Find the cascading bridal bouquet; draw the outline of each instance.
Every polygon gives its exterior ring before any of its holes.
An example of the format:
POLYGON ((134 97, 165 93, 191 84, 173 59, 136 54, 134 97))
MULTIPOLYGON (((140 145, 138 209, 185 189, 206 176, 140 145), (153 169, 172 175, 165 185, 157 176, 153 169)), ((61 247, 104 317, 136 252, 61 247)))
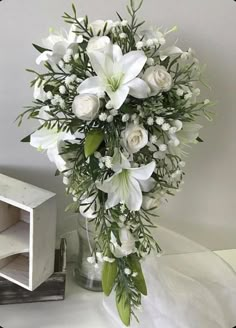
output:
POLYGON ((22 141, 30 141, 31 145, 41 151, 46 151, 50 161, 54 162, 57 168, 57 172, 61 173, 68 193, 73 195, 74 203, 69 207, 95 223, 98 234, 89 262, 95 264, 99 261, 103 262, 102 282, 104 293, 108 295, 115 290, 117 308, 121 319, 125 325, 129 326, 131 317, 141 305, 141 295, 147 295, 147 289, 141 267, 141 262, 153 249, 158 252, 162 251, 150 232, 155 226, 152 219, 154 209, 158 208, 168 195, 172 195, 180 189, 185 163, 183 159, 190 144, 200 143, 199 132, 201 126, 195 122, 198 116, 203 115, 210 119, 209 100, 197 101, 201 89, 195 87, 195 82, 201 81, 201 70, 192 50, 183 51, 175 45, 166 46, 166 38, 175 28, 163 32, 159 28, 143 29, 144 22, 139 22, 136 15, 142 3, 131 0, 127 10, 131 18, 128 22, 118 14, 119 20, 114 22, 110 20, 90 22, 87 17, 78 18, 75 6, 72 15, 65 13, 63 17, 71 26, 69 33, 51 31, 49 37, 43 40, 43 47, 34 45, 40 54, 36 61, 39 65, 43 64, 45 72, 29 71, 37 75, 32 82, 34 89, 34 102, 19 117, 19 125, 25 115, 39 121, 39 129, 22 141))

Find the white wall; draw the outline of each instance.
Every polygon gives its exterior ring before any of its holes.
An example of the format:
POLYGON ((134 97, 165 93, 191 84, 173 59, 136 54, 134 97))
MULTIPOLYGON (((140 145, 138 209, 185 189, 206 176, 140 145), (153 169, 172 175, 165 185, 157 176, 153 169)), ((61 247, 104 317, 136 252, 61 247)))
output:
MULTIPOLYGON (((236 70, 235 66, 236 50, 235 36, 236 26, 236 3, 232 0, 145 0, 142 13, 148 22, 165 27, 171 27, 176 24, 179 28, 178 35, 180 45, 187 48, 190 46, 196 50, 201 61, 207 63, 206 75, 212 87, 209 97, 217 101, 215 122, 211 124, 207 123, 202 135, 206 143, 197 146, 193 149, 188 161, 186 181, 183 192, 170 200, 168 206, 162 209, 160 222, 201 242, 205 245, 215 249, 222 248, 236 248, 236 195, 235 191, 236 181, 236 153, 235 149, 236 131, 235 127, 236 117, 235 105, 236 101, 236 70)), ((59 232, 64 229, 68 221, 64 209, 67 202, 60 178, 54 176, 54 168, 47 158, 37 152, 27 144, 22 144, 18 141, 33 130, 33 122, 26 122, 20 130, 13 122, 15 118, 24 105, 30 104, 32 99, 32 93, 28 85, 32 77, 23 69, 34 67, 36 52, 31 46, 32 41, 39 44, 42 37, 46 36, 49 27, 59 27, 62 21, 60 18, 64 11, 70 11, 70 0, 3 0, 0 4, 0 157, 0 172, 30 182, 58 193, 59 221, 59 232)), ((86 13, 93 19, 102 18, 115 18, 115 9, 124 15, 126 0, 81 0, 76 2, 82 15, 86 13)))

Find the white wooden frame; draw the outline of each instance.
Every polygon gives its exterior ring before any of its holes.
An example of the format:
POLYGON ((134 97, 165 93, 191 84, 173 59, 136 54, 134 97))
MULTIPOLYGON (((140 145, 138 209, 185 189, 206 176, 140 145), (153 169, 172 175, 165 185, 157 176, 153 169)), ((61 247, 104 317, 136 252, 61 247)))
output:
POLYGON ((55 243, 56 241, 56 203, 55 194, 7 176, 0 174, 0 276, 1 276, 31 291, 35 289, 53 273, 54 269, 55 243))

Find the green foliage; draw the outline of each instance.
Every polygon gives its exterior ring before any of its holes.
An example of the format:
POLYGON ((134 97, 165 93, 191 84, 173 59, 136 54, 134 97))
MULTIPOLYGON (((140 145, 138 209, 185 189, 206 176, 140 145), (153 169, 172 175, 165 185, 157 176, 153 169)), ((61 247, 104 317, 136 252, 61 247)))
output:
POLYGON ((147 288, 145 280, 143 274, 140 262, 137 256, 133 255, 131 255, 128 259, 129 264, 132 271, 137 273, 138 274, 137 276, 133 278, 135 286, 142 294, 146 296, 147 294, 147 288))
POLYGON ((99 147, 103 141, 104 139, 104 135, 102 131, 100 130, 93 130, 88 133, 85 138, 84 149, 85 156, 88 157, 94 154, 94 153, 99 147))
POLYGON ((112 263, 106 262, 105 261, 103 265, 102 276, 102 283, 103 291, 106 296, 109 296, 113 288, 117 274, 117 263, 116 261, 112 263))
MULTIPOLYGON (((20 126, 24 117, 38 120, 43 106, 49 108, 46 116, 40 115, 40 128, 55 129, 59 132, 70 132, 78 136, 81 132, 82 136, 73 141, 64 141, 60 154, 66 161, 69 168, 62 172, 56 171, 56 175, 65 174, 68 180, 67 193, 72 194, 76 201, 65 209, 79 213, 80 202, 86 197, 95 196, 92 204, 86 204, 87 209, 94 205, 97 216, 93 220, 98 231, 93 252, 95 258, 98 251, 109 257, 113 257, 109 250, 112 232, 120 245, 119 235, 121 224, 127 227, 135 238, 135 245, 136 253, 126 257, 118 258, 112 263, 104 262, 102 276, 102 284, 105 295, 110 295, 111 291, 115 289, 117 308, 122 321, 127 327, 130 323, 131 316, 135 316, 134 309, 141 305, 142 295, 147 295, 147 288, 140 261, 144 254, 150 254, 152 250, 162 251, 152 235, 151 229, 156 227, 153 220, 156 216, 151 212, 158 207, 154 204, 152 209, 132 212, 124 205, 119 205, 107 210, 105 204, 108 196, 97 188, 97 181, 101 182, 112 176, 114 172, 105 161, 107 157, 113 157, 115 149, 125 150, 122 140, 122 134, 127 124, 132 124, 137 120, 139 125, 147 131, 149 137, 156 137, 157 141, 144 147, 139 152, 132 154, 132 160, 138 167, 156 160, 156 169, 152 176, 157 183, 149 196, 155 200, 155 195, 173 195, 180 185, 181 180, 184 174, 180 165, 181 155, 166 151, 164 158, 155 158, 154 153, 160 154, 159 144, 168 145, 170 138, 169 131, 164 131, 161 125, 155 123, 157 118, 161 118, 173 128, 175 119, 185 123, 194 121, 203 113, 209 120, 213 114, 207 110, 213 103, 200 101, 191 101, 188 96, 194 93, 194 83, 202 80, 194 68, 194 58, 186 61, 181 59, 181 55, 167 56, 163 62, 160 57, 161 44, 156 43, 151 47, 145 46, 146 37, 140 38, 139 29, 144 23, 137 18, 137 13, 144 0, 130 0, 127 7, 130 18, 128 23, 120 24, 110 30, 107 22, 98 35, 107 35, 113 43, 119 45, 124 54, 132 50, 137 50, 136 46, 137 40, 143 41, 143 50, 147 58, 152 58, 154 65, 163 65, 171 75, 173 82, 170 90, 145 99, 137 99, 129 95, 126 101, 110 121, 106 120, 102 121, 98 117, 90 122, 86 122, 77 118, 72 111, 72 102, 77 95, 79 84, 90 76, 96 76, 86 50, 90 39, 94 35, 87 16, 82 20, 78 20, 76 8, 73 3, 71 14, 65 13, 63 17, 66 23, 75 25, 74 34, 83 35, 83 42, 73 46, 74 53, 66 62, 63 55, 59 64, 48 61, 44 62, 44 71, 26 70, 35 76, 30 86, 41 87, 47 94, 43 101, 36 99, 17 119, 20 126), (182 172, 179 180, 175 181, 173 177, 177 171, 182 172), (123 119, 124 113, 128 118, 126 123, 123 119), (126 268, 131 270, 132 274, 127 274, 126 268), (96 151, 100 153, 98 157, 93 155, 96 151), (100 207, 96 206, 97 199, 100 203, 100 207), (153 119, 153 124, 149 124, 150 118, 153 119), (121 34, 125 34, 125 38, 120 38, 121 34), (62 85, 64 92, 59 91, 62 85), (73 81, 67 82, 74 76, 73 81)), ((104 98, 100 99, 100 112, 105 113, 107 117, 111 114, 106 105, 110 97, 105 93, 104 98)), ((50 50, 34 44, 34 48, 41 53, 50 50)), ((21 140, 30 143, 30 135, 21 140)), ((125 19, 117 12, 118 17, 121 22, 125 19)), ((199 136, 196 141, 203 142, 199 136)), ((148 67, 146 63, 144 70, 148 67)))
POLYGON ((23 143, 29 143, 30 141, 31 134, 25 137, 20 141, 23 143))
POLYGON ((46 51, 50 51, 50 50, 35 44, 32 44, 35 49, 41 53, 45 52, 46 51))
POLYGON ((120 318, 126 327, 130 325, 131 313, 131 307, 130 300, 125 290, 120 294, 122 295, 116 295, 116 304, 120 318))

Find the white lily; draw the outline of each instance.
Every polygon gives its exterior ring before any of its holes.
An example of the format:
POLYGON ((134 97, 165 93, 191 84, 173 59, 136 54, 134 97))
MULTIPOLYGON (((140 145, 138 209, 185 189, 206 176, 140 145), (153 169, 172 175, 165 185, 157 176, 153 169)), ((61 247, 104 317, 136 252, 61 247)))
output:
POLYGON ((38 130, 31 135, 30 141, 30 145, 36 148, 40 151, 46 150, 47 152, 48 157, 50 161, 55 163, 59 171, 63 171, 63 170, 67 169, 66 162, 62 157, 60 154, 61 144, 62 141, 69 140, 74 140, 75 138, 76 137, 69 132, 58 132, 57 128, 51 129, 43 128, 39 130, 38 130))
POLYGON ((106 92, 110 98, 114 109, 119 109, 127 98, 128 94, 136 98, 147 98, 149 93, 149 88, 143 80, 137 77, 145 65, 147 58, 142 51, 131 51, 123 56, 121 48, 117 45, 111 45, 111 51, 108 53, 103 53, 99 51, 93 51, 88 53, 91 64, 97 76, 91 77, 87 79, 79 86, 78 91, 80 93, 87 93, 98 94, 104 92, 106 92))
POLYGON ((191 147, 188 145, 197 143, 197 139, 199 135, 199 132, 202 127, 201 125, 193 123, 188 122, 184 122, 183 125, 182 129, 173 134, 172 137, 170 134, 170 142, 168 147, 170 152, 175 155, 181 157, 187 154, 185 150, 186 147, 191 147), (176 147, 172 141, 175 140, 173 139, 179 140, 179 145, 178 143, 176 147))
POLYGON ((154 171, 156 165, 154 161, 144 166, 137 168, 132 168, 128 160, 122 155, 120 163, 113 166, 115 173, 113 176, 102 182, 97 182, 97 188, 108 194, 108 198, 106 202, 106 208, 108 209, 113 207, 120 203, 124 203, 131 211, 136 211, 140 210, 142 203, 143 198, 142 191, 148 192, 153 189, 154 185, 151 176, 154 171))
MULTIPOLYGON (((63 31, 62 32, 50 31, 50 33, 48 37, 42 40, 43 45, 46 49, 50 49, 45 51, 36 59, 36 63, 39 65, 41 62, 48 61, 52 62, 53 64, 57 64, 60 60, 66 53, 67 49, 72 48, 78 43, 79 43, 83 42, 83 38, 82 35, 78 35, 74 32, 78 29, 74 23, 71 27, 69 32, 63 31)), ((79 18, 80 22, 83 18, 79 18)))

